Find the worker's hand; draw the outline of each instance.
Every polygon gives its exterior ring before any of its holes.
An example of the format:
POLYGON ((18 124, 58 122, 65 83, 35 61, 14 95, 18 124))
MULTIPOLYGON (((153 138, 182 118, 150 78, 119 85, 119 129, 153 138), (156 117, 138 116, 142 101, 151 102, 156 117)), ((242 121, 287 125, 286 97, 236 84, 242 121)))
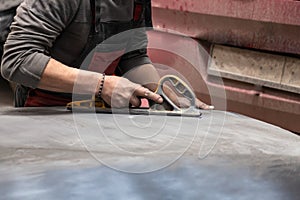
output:
MULTIPOLYGON (((196 99, 196 108, 202 109, 205 110, 213 110, 214 108, 214 106, 205 104, 205 103, 198 99, 196 99)), ((178 97, 179 101, 180 107, 189 107, 190 105, 190 104, 189 100, 188 100, 184 98, 179 97, 179 99, 178 97)))
MULTIPOLYGON (((185 108, 190 107, 191 103, 189 100, 183 97, 179 97, 169 86, 164 86, 164 90, 165 94, 169 97, 171 101, 175 103, 175 105, 176 105, 181 108, 185 108)), ((196 99, 196 103, 195 103, 197 108, 205 110, 213 110, 214 108, 214 106, 208 105, 201 101, 202 100, 196 99)))
POLYGON ((141 103, 140 98, 146 98, 151 100, 157 103, 161 104, 163 101, 162 97, 159 95, 154 93, 148 89, 138 84, 136 84, 128 80, 128 79, 116 76, 106 76, 105 78, 104 85, 103 87, 101 96, 104 101, 110 105, 115 108, 119 108, 128 107, 129 105, 130 104, 136 107, 140 106, 141 103))
MULTIPOLYGON (((154 91, 157 89, 159 80, 161 78, 158 73, 154 66, 151 64, 145 64, 134 68, 125 74, 125 77, 134 82, 137 83, 141 84, 148 88, 152 91, 154 91)), ((177 96, 175 92, 173 91, 168 87, 164 87, 164 91, 170 99, 171 100, 179 107, 184 108, 191 106, 189 100, 177 96)), ((215 109, 214 108, 214 106, 211 106, 206 104, 198 99, 196 101, 196 107, 200 109, 209 110, 215 109)), ((173 108, 169 108, 164 102, 164 107, 167 107, 164 109, 171 109, 173 108)))

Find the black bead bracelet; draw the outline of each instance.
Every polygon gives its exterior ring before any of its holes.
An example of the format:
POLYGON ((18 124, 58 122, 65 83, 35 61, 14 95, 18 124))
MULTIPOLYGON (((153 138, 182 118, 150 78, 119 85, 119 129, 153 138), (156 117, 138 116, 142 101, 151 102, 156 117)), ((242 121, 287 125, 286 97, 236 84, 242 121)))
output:
POLYGON ((103 89, 105 78, 105 73, 103 73, 102 76, 101 82, 100 82, 98 91, 96 95, 96 98, 101 99, 101 97, 103 89))

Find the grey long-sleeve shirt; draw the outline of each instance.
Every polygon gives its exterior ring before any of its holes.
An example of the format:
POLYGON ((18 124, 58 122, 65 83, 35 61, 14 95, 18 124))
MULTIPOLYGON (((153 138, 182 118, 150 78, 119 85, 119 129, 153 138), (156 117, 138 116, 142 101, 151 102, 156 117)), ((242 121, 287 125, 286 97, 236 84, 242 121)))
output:
MULTIPOLYGON (((90 4, 90 0, 24 0, 17 10, 17 14, 11 27, 11 31, 5 44, 1 70, 2 76, 11 81, 16 82, 29 87, 36 88, 41 78, 43 72, 51 57, 69 66, 78 58, 84 48, 89 34, 91 23, 90 4)), ((103 0, 101 7, 101 21, 129 20, 133 18, 133 1, 123 0, 103 0)), ((150 63, 149 57, 146 56, 138 58, 143 62, 136 60, 136 65, 143 63, 150 63)))
POLYGON ((19 5, 23 0, 0 0, 0 12, 6 10, 13 8, 19 5))

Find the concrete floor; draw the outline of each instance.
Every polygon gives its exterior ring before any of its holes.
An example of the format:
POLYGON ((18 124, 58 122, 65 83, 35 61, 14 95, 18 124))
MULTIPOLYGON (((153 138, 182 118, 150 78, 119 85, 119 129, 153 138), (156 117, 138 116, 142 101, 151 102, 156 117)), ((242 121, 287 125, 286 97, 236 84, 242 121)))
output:
POLYGON ((1 99, 0 122, 0 199, 125 199, 273 199, 298 199, 300 194, 300 138, 292 133, 271 125, 240 115, 218 111, 204 112, 202 118, 158 117, 81 113, 72 113, 62 108, 28 108, 16 109, 11 106, 11 94, 7 88, 1 92, 1 98, 4 93, 7 100, 1 99))

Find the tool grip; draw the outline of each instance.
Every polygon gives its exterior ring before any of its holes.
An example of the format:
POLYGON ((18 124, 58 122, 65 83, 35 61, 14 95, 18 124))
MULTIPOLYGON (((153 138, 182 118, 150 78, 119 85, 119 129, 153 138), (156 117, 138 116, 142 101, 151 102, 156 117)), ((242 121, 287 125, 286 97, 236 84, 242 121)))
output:
POLYGON ((191 103, 190 108, 196 108, 196 98, 194 93, 188 85, 182 80, 176 76, 172 75, 167 75, 163 77, 159 80, 158 87, 156 93, 160 95, 172 106, 173 106, 174 110, 180 111, 181 110, 165 93, 163 89, 163 87, 164 83, 169 82, 179 94, 188 99, 190 102, 191 103))

